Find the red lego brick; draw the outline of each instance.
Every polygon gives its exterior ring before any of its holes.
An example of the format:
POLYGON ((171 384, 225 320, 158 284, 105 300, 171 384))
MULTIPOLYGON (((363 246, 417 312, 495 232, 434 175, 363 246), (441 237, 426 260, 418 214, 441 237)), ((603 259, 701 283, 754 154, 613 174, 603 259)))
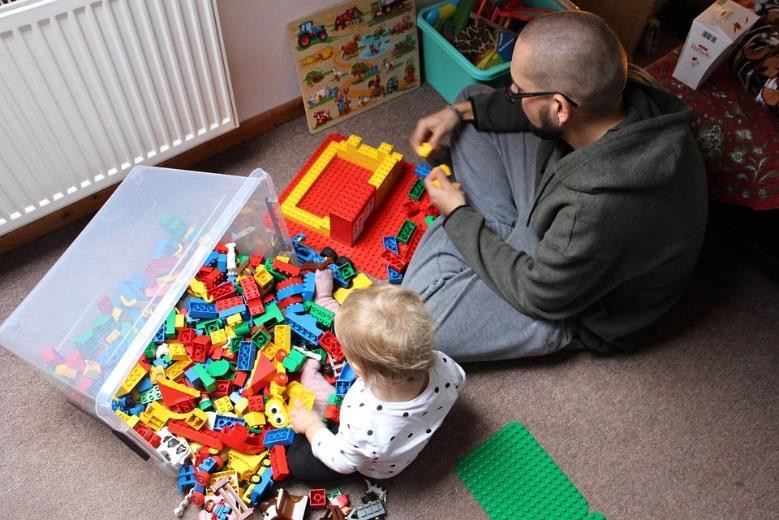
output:
POLYGON ((167 423, 168 430, 174 435, 178 435, 188 440, 196 442, 204 446, 207 446, 221 451, 225 447, 221 440, 217 437, 215 433, 210 430, 195 430, 182 421, 176 420, 172 420, 167 423))
POLYGON ((289 476, 289 470, 284 445, 275 445, 270 450, 270 456, 272 473, 272 477, 275 482, 282 480, 289 476))
POLYGON ((259 299, 261 295, 258 287, 254 279, 249 276, 247 276, 241 279, 240 284, 243 291, 243 298, 247 303, 251 300, 255 299, 259 299))
POLYGON ((251 378, 245 387, 245 395, 254 395, 260 392, 263 387, 267 386, 276 374, 276 366, 263 355, 258 355, 255 367, 251 375, 251 378))
POLYGON ((232 384, 239 388, 243 387, 249 375, 248 372, 236 371, 234 376, 232 380, 232 384))
POLYGON ((248 397, 249 404, 248 409, 253 412, 264 412, 264 397, 257 395, 248 397))
POLYGON ((249 263, 251 266, 255 268, 259 265, 264 264, 265 260, 265 259, 264 255, 252 254, 249 259, 249 263))
POLYGON ((335 405, 331 404, 326 406, 323 416, 325 419, 330 421, 334 423, 339 423, 340 419, 340 407, 335 405))
POLYGON ((289 305, 296 303, 303 303, 303 297, 295 295, 284 299, 278 302, 279 308, 283 311, 285 311, 289 305))
POLYGON ((404 272, 408 264, 408 260, 403 257, 388 250, 383 250, 381 256, 381 258, 384 263, 399 272, 404 272))
POLYGON ((254 317, 262 315, 265 311, 261 296, 250 300, 246 302, 250 315, 254 317))
POLYGON ((136 432, 144 438, 149 444, 155 448, 159 447, 161 442, 161 438, 150 428, 144 424, 139 421, 133 428, 136 432))
POLYGON ((274 259, 272 263, 273 269, 284 274, 290 277, 297 277, 300 273, 300 269, 296 266, 290 263, 286 262, 276 259, 274 259))
POLYGON ((229 395, 231 387, 231 381, 224 379, 219 379, 215 381, 216 385, 216 389, 212 392, 210 394, 213 399, 217 399, 224 396, 229 395))
POLYGON ((314 489, 309 489, 309 505, 314 509, 324 509, 327 505, 326 489, 322 488, 318 488, 314 489))
POLYGON ((326 331, 318 338, 318 343, 331 357, 335 362, 339 362, 344 359, 344 355, 341 344, 335 335, 330 331, 326 331))
POLYGON ((265 451, 261 436, 251 434, 246 426, 237 423, 231 426, 224 428, 217 434, 225 446, 235 449, 243 453, 253 455, 257 455, 265 451))
POLYGON ((179 331, 177 338, 177 341, 185 345, 191 343, 197 336, 195 329, 189 328, 184 328, 179 331))
POLYGON ((233 284, 229 282, 225 282, 208 291, 209 296, 216 302, 221 299, 226 298, 230 298, 236 296, 237 292, 233 284))
POLYGON ((352 245, 358 240, 375 209, 376 191, 374 187, 366 183, 344 186, 339 198, 332 202, 329 213, 330 221, 330 237, 346 245, 352 245))
POLYGON ((221 254, 227 254, 228 250, 224 243, 220 242, 214 247, 215 251, 221 254))
POLYGON ((215 302, 217 312, 229 309, 244 304, 243 298, 238 296, 233 297, 229 297, 223 298, 215 302))

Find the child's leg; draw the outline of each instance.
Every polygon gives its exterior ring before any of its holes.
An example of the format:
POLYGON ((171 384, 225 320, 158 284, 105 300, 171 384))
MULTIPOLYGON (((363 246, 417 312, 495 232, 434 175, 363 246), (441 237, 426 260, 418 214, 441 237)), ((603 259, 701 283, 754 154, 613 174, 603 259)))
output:
POLYGON ((310 445, 304 435, 296 435, 294 442, 287 450, 287 460, 291 476, 296 479, 308 482, 325 482, 344 478, 347 476, 331 469, 313 455, 310 445))

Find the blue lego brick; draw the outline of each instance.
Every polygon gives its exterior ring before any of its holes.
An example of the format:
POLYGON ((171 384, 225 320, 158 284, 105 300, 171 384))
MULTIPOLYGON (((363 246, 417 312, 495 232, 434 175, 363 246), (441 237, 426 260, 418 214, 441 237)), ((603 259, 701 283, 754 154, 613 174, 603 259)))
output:
POLYGON ((414 172, 418 177, 422 179, 426 178, 428 174, 432 171, 432 167, 431 167, 426 164, 421 163, 416 165, 415 172, 414 172))
POLYGON ((237 424, 245 425, 245 420, 237 417, 222 415, 216 415, 214 422, 214 431, 220 431, 226 427, 230 427, 237 424))
POLYGON ((193 388, 199 389, 203 389, 203 383, 201 380, 197 370, 196 371, 195 366, 194 366, 183 373, 185 378, 193 388))
POLYGON ((303 282, 303 289, 302 296, 304 300, 309 301, 313 300, 314 298, 316 286, 315 285, 315 279, 316 275, 312 272, 304 273, 303 282))
POLYGON ((346 395, 352 384, 352 381, 337 380, 335 386, 335 392, 337 396, 342 396, 346 395))
MULTIPOLYGON (((216 467, 216 461, 213 457, 208 457, 202 461, 197 470, 202 470, 207 472, 212 473, 216 467)), ((216 416, 219 417, 221 416, 216 416)))
POLYGON ((316 344, 319 337, 324 332, 317 328, 317 323, 315 318, 307 314, 297 314, 292 312, 288 312, 286 317, 287 319, 287 324, 291 326, 292 331, 305 341, 311 344, 316 344))
POLYGON ((207 303, 202 300, 195 298, 190 298, 187 303, 187 317, 195 319, 212 319, 217 317, 218 315, 215 304, 207 303))
POLYGON ((309 262, 320 263, 324 261, 324 258, 317 253, 314 249, 303 243, 305 236, 303 233, 296 233, 291 239, 296 258, 301 264, 309 262))
POLYGON ((255 485, 249 498, 250 503, 254 506, 258 506, 263 499, 274 486, 274 482, 272 478, 272 473, 271 468, 265 468, 265 470, 261 473, 260 482, 255 485))
POLYGON ((152 387, 152 383, 150 378, 148 375, 143 377, 139 383, 137 384, 135 388, 138 392, 142 392, 151 388, 152 387))
POLYGON ((219 504, 214 507, 213 511, 213 515, 215 516, 217 520, 228 520, 235 517, 231 515, 232 509, 229 505, 223 504, 219 504))
POLYGON ((403 274, 388 265, 386 266, 387 276, 387 281, 391 284, 400 284, 403 279, 403 274))
POLYGON ((224 273, 228 272, 227 271, 227 258, 226 254, 219 254, 217 258, 216 269, 224 273))
POLYGON ((384 236, 383 241, 384 249, 391 251, 396 254, 399 254, 399 248, 396 236, 384 236))
POLYGON ((263 438, 263 444, 266 448, 270 448, 273 446, 281 444, 282 445, 289 446, 294 442, 295 434, 291 428, 280 428, 278 429, 267 430, 263 438))
POLYGON ((179 491, 182 495, 186 495, 189 491, 195 484, 195 477, 192 465, 182 466, 179 470, 179 476, 178 474, 177 484, 179 491))
POLYGON ((333 275, 334 282, 341 287, 347 288, 349 285, 349 281, 344 278, 339 268, 335 264, 331 264, 329 267, 333 275))
POLYGON ((303 284, 294 284, 287 287, 282 288, 277 290, 276 294, 276 298, 280 301, 285 299, 291 296, 303 294, 304 288, 303 284))
POLYGON ((236 366, 236 370, 247 371, 251 371, 255 362, 257 349, 251 341, 245 341, 240 344, 236 366))
POLYGON ((305 304, 301 303, 295 303, 288 305, 286 309, 285 310, 285 315, 290 313, 295 314, 300 314, 306 312, 305 308, 305 304))
POLYGON ((144 412, 147 406, 148 405, 142 404, 136 404, 135 406, 131 407, 127 410, 128 415, 138 416, 143 412, 144 412))
POLYGON ((246 312, 247 308, 245 304, 241 304, 221 311, 220 310, 218 314, 220 318, 225 318, 234 314, 240 314, 246 312))
POLYGON ((163 322, 163 324, 157 332, 154 337, 153 341, 158 344, 164 343, 166 339, 165 332, 165 325, 163 322))
POLYGON ((351 382, 356 379, 356 374, 354 370, 348 362, 346 362, 343 367, 338 377, 339 380, 349 381, 351 382))
POLYGON ((212 251, 206 259, 204 263, 204 266, 210 266, 212 267, 216 265, 219 255, 219 253, 215 251, 212 251))

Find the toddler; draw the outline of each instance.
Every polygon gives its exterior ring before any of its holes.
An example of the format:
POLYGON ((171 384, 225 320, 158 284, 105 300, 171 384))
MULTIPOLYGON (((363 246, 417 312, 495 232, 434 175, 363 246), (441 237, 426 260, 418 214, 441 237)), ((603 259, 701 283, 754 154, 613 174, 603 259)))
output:
MULTIPOLYGON (((334 328, 347 360, 358 376, 341 403, 339 427, 335 434, 326 428, 317 412, 296 405, 291 411, 292 426, 297 433, 305 434, 307 441, 299 436, 288 452, 289 465, 292 475, 302 480, 327 481, 355 472, 374 478, 389 478, 399 473, 415 459, 442 423, 464 386, 465 374, 462 368, 445 354, 434 350, 433 321, 420 298, 411 290, 386 284, 353 292, 336 312, 334 328)), ((302 380, 308 387, 316 387, 317 393, 324 396, 333 391, 317 371, 318 363, 311 359, 304 368, 302 380)), ((317 299, 333 310, 335 301, 324 302, 330 292, 319 290, 327 286, 326 271, 317 272, 317 299)))

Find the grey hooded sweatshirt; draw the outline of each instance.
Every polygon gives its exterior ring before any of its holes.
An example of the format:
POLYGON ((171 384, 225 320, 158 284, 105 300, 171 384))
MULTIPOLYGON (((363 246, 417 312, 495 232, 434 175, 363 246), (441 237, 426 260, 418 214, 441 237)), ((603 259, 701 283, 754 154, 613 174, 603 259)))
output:
MULTIPOLYGON (((519 311, 532 316, 555 320, 573 318, 578 322, 577 336, 587 347, 603 352, 632 349, 637 334, 664 314, 680 297, 692 273, 703 242, 707 217, 707 193, 704 163, 688 124, 689 108, 637 68, 631 68, 624 96, 626 119, 592 144, 574 151, 562 140, 542 140, 537 157, 535 203, 528 222, 540 240, 533 256, 512 248, 486 227, 484 217, 465 205, 448 215, 444 229, 477 275, 493 290, 519 311)), ((476 126, 481 131, 503 132, 528 130, 531 126, 519 106, 509 104, 501 91, 472 97, 476 126)))

